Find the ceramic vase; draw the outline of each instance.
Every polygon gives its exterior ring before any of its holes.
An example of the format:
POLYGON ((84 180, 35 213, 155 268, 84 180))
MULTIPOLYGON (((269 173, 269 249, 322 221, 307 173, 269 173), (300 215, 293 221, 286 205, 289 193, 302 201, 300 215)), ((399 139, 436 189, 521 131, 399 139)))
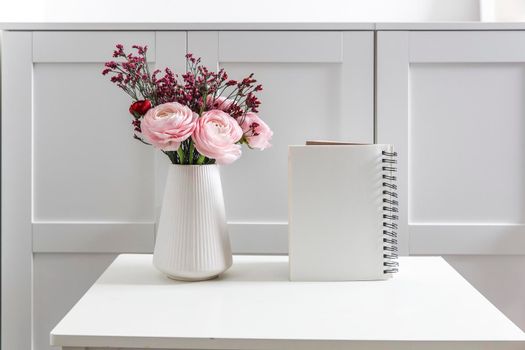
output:
POLYGON ((232 263, 232 256, 226 222, 222 187, 218 165, 178 165, 174 164, 169 167, 161 212, 158 224, 153 260, 155 267, 172 279, 190 281, 213 279, 230 267, 232 263))

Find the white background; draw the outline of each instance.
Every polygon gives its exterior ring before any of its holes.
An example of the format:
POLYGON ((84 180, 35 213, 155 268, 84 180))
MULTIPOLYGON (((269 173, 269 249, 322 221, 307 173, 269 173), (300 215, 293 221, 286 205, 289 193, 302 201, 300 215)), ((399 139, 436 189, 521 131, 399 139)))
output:
POLYGON ((0 22, 15 21, 38 22, 42 21, 89 22, 192 22, 196 21, 215 22, 278 22, 282 21, 301 22, 332 22, 425 21, 465 21, 478 20, 480 15, 479 0, 329 0, 322 1, 314 0, 269 0, 252 3, 248 6, 244 0, 202 1, 162 0, 147 1, 139 0, 116 0, 112 1, 102 0, 71 1, 65 0, 3 0, 0 10, 0 22), (187 10, 189 4, 193 9, 187 10))

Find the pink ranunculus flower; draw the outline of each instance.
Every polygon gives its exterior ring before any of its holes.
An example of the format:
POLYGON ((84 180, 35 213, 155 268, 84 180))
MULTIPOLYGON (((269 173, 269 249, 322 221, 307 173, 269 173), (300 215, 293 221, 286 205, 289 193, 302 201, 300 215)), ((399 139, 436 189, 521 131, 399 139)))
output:
POLYGON ((148 110, 143 119, 140 126, 143 134, 147 140, 155 147, 165 151, 176 151, 179 147, 181 142, 190 137, 194 130, 196 125, 197 114, 191 111, 189 107, 176 102, 162 104, 148 110))
POLYGON ((235 143, 242 138, 242 130, 235 119, 223 111, 215 109, 203 113, 201 117, 197 119, 196 126, 192 136, 196 148, 199 153, 209 158, 215 159, 217 164, 229 164, 238 159, 241 155, 241 146, 235 143))
POLYGON ((251 112, 247 112, 245 116, 239 118, 240 125, 243 131, 246 140, 250 148, 253 148, 263 150, 267 148, 271 147, 270 141, 273 135, 272 131, 266 123, 259 118, 257 114, 251 112))
POLYGON ((207 106, 211 109, 216 109, 221 110, 227 112, 234 103, 234 100, 230 99, 225 98, 227 97, 222 96, 216 97, 214 100, 212 95, 208 95, 206 101, 207 106))

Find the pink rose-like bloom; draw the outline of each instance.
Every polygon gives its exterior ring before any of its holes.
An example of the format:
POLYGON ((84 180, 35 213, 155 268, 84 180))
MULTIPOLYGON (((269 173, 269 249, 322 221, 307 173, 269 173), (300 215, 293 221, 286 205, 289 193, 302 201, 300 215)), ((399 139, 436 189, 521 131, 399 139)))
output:
POLYGON ((229 99, 225 98, 227 97, 222 96, 216 97, 213 101, 213 96, 208 95, 206 101, 207 106, 212 109, 216 109, 221 110, 227 112, 233 104, 235 100, 229 99))
POLYGON ((201 117, 197 119, 196 126, 192 138, 196 148, 199 153, 209 158, 215 159, 217 164, 229 164, 238 159, 241 155, 241 146, 235 143, 242 137, 242 130, 235 119, 223 111, 216 109, 203 113, 201 117))
POLYGON ((271 147, 270 141, 273 135, 272 131, 267 124, 258 117, 256 113, 249 112, 244 116, 239 118, 244 135, 245 138, 250 148, 254 148, 262 150, 271 147))
POLYGON ((145 115, 141 124, 141 129, 143 134, 150 143, 155 147, 165 151, 176 151, 179 147, 181 142, 190 137, 194 130, 196 125, 197 114, 192 112, 190 108, 179 103, 173 102, 159 105, 153 108, 149 109, 145 115))

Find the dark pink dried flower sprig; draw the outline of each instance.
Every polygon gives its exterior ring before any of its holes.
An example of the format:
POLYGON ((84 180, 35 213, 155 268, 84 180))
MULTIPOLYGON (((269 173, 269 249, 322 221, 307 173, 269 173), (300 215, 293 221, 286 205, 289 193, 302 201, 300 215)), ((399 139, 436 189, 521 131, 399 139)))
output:
MULTIPOLYGON (((253 73, 241 80, 230 79, 226 71, 222 68, 216 72, 209 69, 201 64, 201 58, 195 57, 190 53, 186 55, 186 72, 177 76, 169 67, 162 70, 156 69, 151 75, 147 61, 148 46, 133 45, 134 53, 127 53, 122 44, 117 44, 113 54, 114 60, 106 62, 102 71, 102 75, 110 75, 110 81, 114 83, 131 97, 135 106, 142 106, 146 105, 152 108, 165 103, 177 102, 188 107, 200 116, 211 109, 220 109, 227 113, 238 121, 239 125, 243 125, 245 116, 250 112, 257 113, 261 102, 255 94, 262 91, 262 85, 258 84, 253 73)), ((193 163, 192 155, 198 159, 199 153, 194 150, 190 138, 180 145, 186 158, 181 158, 180 154, 169 151, 164 151, 174 163, 193 163)), ((146 143, 142 136, 141 123, 146 110, 132 107, 134 138, 146 143)), ((258 136, 256 129, 260 126, 253 124, 250 128, 250 136, 258 136)), ((244 136, 239 142, 247 141, 244 136)), ((204 164, 208 163, 207 157, 204 164)))
POLYGON ((129 95, 136 101, 146 99, 153 101, 156 99, 154 87, 152 83, 147 62, 147 46, 132 45, 137 52, 137 54, 130 53, 126 54, 122 44, 117 44, 112 57, 124 59, 119 61, 110 61, 105 63, 105 68, 102 72, 103 75, 112 74, 110 80, 129 95))

